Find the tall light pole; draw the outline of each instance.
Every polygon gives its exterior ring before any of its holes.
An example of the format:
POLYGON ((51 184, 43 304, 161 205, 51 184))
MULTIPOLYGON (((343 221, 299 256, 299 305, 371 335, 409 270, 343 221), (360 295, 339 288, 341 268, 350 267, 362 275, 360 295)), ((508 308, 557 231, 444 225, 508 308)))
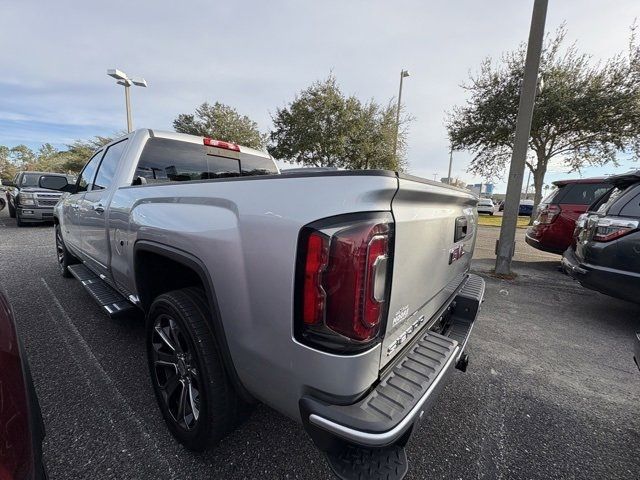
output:
POLYGON ((511 264, 515 248, 515 234, 527 152, 538 80, 538 73, 542 48, 548 0, 535 0, 533 10, 524 69, 524 75, 521 88, 513 150, 509 173, 503 218, 496 253, 495 273, 499 275, 507 275, 511 273, 511 264))
POLYGON ((452 164, 453 158, 452 156, 453 148, 451 145, 450 149, 450 153, 449 164, 447 182, 450 186, 452 184, 451 180, 452 164))
POLYGON ((127 133, 131 132, 133 130, 130 95, 130 87, 132 84, 140 87, 147 87, 147 82, 143 79, 138 80, 129 78, 125 73, 117 69, 110 69, 106 71, 108 75, 117 80, 117 84, 124 86, 125 90, 125 98, 127 122, 127 133))
POLYGON ((394 143, 393 155, 395 160, 397 161, 397 149, 399 130, 400 115, 401 105, 401 100, 403 84, 403 79, 410 76, 409 71, 403 69, 400 73, 400 79, 398 99, 396 115, 396 129, 394 143))

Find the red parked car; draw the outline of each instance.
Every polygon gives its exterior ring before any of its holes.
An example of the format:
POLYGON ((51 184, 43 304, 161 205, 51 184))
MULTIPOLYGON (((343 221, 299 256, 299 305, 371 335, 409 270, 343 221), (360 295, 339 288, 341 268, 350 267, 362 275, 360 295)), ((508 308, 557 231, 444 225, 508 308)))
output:
POLYGON ((606 183, 604 178, 595 178, 564 180, 553 182, 556 188, 541 202, 538 208, 538 215, 532 226, 528 228, 525 239, 528 244, 537 249, 552 253, 561 254, 573 243, 573 234, 577 218, 586 211, 589 206, 611 189, 611 184, 606 183))
POLYGON ((38 480, 45 479, 46 475, 42 459, 42 441, 44 437, 44 428, 37 398, 31 378, 26 356, 18 337, 12 311, 2 289, 0 287, 0 480, 38 480))

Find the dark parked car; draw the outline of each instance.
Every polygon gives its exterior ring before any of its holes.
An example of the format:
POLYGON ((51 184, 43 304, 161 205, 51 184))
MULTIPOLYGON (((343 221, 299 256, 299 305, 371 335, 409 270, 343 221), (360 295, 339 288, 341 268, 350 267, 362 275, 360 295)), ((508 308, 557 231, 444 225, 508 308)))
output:
POLYGON ((526 200, 526 199, 520 201, 518 215, 521 216, 531 216, 533 209, 534 202, 531 200, 526 200))
POLYGON ((23 171, 17 174, 9 185, 15 188, 8 190, 6 194, 10 217, 15 218, 18 226, 22 226, 26 223, 53 221, 53 208, 64 191, 70 191, 71 186, 75 183, 75 178, 64 174, 56 173, 23 171))
POLYGON ((590 207, 586 214, 581 215, 576 223, 575 236, 575 247, 569 247, 563 256, 562 262, 564 270, 586 287, 619 298, 640 303, 640 171, 610 177, 606 180, 614 187, 590 207))
POLYGON ((12 311, 4 293, 0 287, 0 480, 26 480, 45 479, 46 475, 42 459, 42 441, 44 437, 44 429, 39 406, 31 378, 27 360, 17 333, 12 311))
POLYGON ((573 244, 573 235, 575 227, 575 223, 579 216, 585 212, 587 208, 612 188, 612 184, 606 182, 606 178, 589 178, 585 179, 564 180, 553 182, 556 188, 540 203, 536 219, 531 227, 527 230, 525 239, 528 244, 537 249, 561 255, 567 248, 573 244))

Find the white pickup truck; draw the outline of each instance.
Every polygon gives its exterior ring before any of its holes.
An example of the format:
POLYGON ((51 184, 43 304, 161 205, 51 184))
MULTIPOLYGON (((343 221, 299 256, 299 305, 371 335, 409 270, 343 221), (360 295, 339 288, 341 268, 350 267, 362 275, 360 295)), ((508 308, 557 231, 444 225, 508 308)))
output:
POLYGON ((485 290, 482 278, 468 273, 476 237, 477 197, 464 190, 390 171, 345 171, 281 173, 269 154, 209 138, 140 129, 100 149, 87 163, 77 182, 55 207, 57 257, 63 276, 75 276, 109 316, 129 315, 136 309, 146 314, 148 361, 153 388, 170 432, 189 449, 203 450, 229 433, 247 406, 259 400, 301 423, 340 478, 402 478, 409 468, 404 447, 413 429, 436 399, 445 379, 457 367, 464 371, 468 358, 464 350, 485 290))

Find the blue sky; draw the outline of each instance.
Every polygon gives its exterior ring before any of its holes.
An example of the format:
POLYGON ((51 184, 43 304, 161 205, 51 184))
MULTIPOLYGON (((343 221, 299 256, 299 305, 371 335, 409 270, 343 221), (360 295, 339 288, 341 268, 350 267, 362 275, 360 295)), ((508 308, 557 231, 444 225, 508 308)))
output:
MULTIPOLYGON (((134 126, 169 130, 176 114, 193 111, 203 101, 228 103, 254 119, 265 132, 271 128, 271 113, 291 100, 298 91, 333 72, 345 93, 384 102, 397 94, 399 70, 409 69, 412 76, 405 80, 403 99, 408 112, 417 118, 410 128, 408 157, 411 173, 429 178, 447 176, 448 144, 444 123, 444 113, 465 100, 465 93, 459 86, 487 55, 495 57, 526 40, 533 1, 459 1, 451 2, 417 1, 238 1, 234 2, 194 1, 59 1, 0 0, 0 65, 4 66, 0 81, 0 144, 37 146, 47 141, 61 147, 77 138, 112 134, 125 128, 123 90, 106 76, 106 69, 116 67, 133 76, 145 76, 150 88, 132 90, 134 126)), ((630 24, 640 15, 640 2, 629 0, 612 1, 551 1, 546 24, 549 32, 566 20, 569 38, 597 62, 625 49, 628 41, 630 24)), ((453 174, 473 183, 482 180, 466 172, 468 153, 455 152, 453 174)), ((583 177, 629 170, 633 164, 623 160, 623 166, 585 169, 583 177)), ((547 181, 571 176, 555 165, 547 176, 547 181)))

